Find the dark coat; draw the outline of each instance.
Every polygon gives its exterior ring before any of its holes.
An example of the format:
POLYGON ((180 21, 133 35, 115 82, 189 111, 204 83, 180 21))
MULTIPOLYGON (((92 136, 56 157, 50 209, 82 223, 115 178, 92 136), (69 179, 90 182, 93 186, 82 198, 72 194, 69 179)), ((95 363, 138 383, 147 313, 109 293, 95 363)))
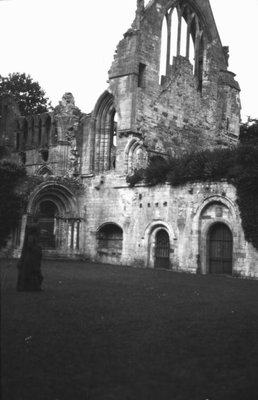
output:
POLYGON ((36 291, 41 290, 41 286, 43 279, 41 271, 41 267, 42 251, 41 247, 37 243, 36 239, 35 237, 32 243, 28 243, 28 235, 25 235, 24 245, 20 259, 17 265, 18 270, 17 291, 36 291))

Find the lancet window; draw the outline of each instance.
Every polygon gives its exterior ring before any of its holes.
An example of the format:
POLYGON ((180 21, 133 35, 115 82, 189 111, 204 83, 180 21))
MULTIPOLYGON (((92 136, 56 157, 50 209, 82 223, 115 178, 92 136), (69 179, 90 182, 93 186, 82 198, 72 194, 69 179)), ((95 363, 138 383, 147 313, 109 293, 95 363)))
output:
POLYGON ((116 119, 117 116, 116 111, 114 104, 114 98, 110 93, 106 91, 100 98, 94 110, 93 123, 92 137, 94 145, 94 151, 93 155, 92 164, 93 170, 97 172, 101 172, 113 169, 116 167, 117 122, 116 119))
POLYGON ((162 30, 161 55, 160 68, 161 75, 169 76, 174 57, 183 56, 191 62, 193 66, 193 71, 198 80, 198 86, 201 91, 202 84, 203 61, 204 49, 204 35, 200 20, 196 12, 188 5, 181 6, 178 4, 167 10, 163 21, 162 30))

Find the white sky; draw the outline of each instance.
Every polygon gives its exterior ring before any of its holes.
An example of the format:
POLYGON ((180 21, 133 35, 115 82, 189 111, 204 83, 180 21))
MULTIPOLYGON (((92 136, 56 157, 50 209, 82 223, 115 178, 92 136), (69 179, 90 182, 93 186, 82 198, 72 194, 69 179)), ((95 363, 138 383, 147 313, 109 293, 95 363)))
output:
MULTIPOLYGON (((123 34, 130 26, 134 18, 137 0, 0 0, 0 35, 1 39, 0 56, 0 74, 4 76, 11 72, 24 72, 36 80, 45 91, 53 106, 57 105, 63 94, 68 91, 74 94, 76 105, 84 112, 91 112, 98 98, 107 87, 108 71, 111 65, 115 49, 123 34)), ((247 115, 258 118, 258 78, 258 39, 257 26, 258 0, 247 0, 243 3, 238 0, 210 0, 216 22, 223 46, 229 46, 230 51, 229 70, 235 73, 241 88, 242 118, 244 121, 247 115)))

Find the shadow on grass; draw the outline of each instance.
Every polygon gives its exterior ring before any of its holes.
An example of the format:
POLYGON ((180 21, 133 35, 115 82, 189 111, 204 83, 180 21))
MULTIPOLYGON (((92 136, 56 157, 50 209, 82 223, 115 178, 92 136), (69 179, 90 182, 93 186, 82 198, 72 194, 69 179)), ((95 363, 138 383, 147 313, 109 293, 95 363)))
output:
POLYGON ((15 292, 16 270, 14 261, 1 261, 2 279, 2 400, 133 400, 256 400, 258 392, 258 282, 215 276, 203 276, 182 274, 159 270, 149 270, 74 262, 44 262, 43 268, 45 292, 41 293, 19 293, 15 292))

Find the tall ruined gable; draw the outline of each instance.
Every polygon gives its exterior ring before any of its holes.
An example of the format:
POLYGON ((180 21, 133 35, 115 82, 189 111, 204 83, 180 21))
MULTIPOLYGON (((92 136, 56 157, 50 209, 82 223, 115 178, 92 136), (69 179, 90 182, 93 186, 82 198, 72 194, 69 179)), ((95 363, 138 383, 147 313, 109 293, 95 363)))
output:
POLYGON ((117 144, 118 168, 122 170, 124 162, 123 152, 131 137, 143 141, 143 145, 150 154, 177 154, 188 150, 230 146, 238 140, 240 113, 239 87, 232 72, 228 71, 228 48, 222 46, 210 5, 209 0, 161 0, 151 1, 144 7, 143 2, 138 0, 135 20, 118 45, 109 74, 109 90, 113 96, 118 118, 117 127, 119 140, 117 144), (176 33, 171 26, 177 23, 176 33))

